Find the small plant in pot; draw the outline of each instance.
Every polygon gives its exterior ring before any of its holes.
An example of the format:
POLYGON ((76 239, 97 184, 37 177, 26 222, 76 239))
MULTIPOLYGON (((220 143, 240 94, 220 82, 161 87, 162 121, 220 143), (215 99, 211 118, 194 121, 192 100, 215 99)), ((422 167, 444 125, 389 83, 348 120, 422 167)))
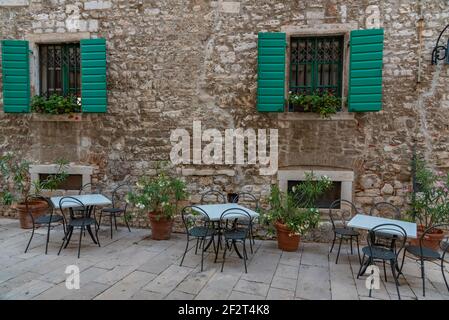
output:
MULTIPOLYGON (((411 240, 413 245, 419 245, 419 240, 425 230, 441 223, 449 221, 449 173, 435 172, 427 167, 424 160, 416 158, 414 161, 416 176, 416 183, 419 188, 418 192, 411 197, 411 209, 409 213, 410 218, 418 224, 417 228, 418 240, 411 240)), ((436 250, 438 249, 440 243, 444 237, 444 231, 436 227, 428 233, 423 241, 423 246, 436 250)))
POLYGON ((32 221, 29 212, 36 218, 45 213, 48 208, 48 202, 36 198, 45 190, 51 192, 55 190, 63 182, 67 179, 68 175, 66 172, 67 161, 63 160, 57 160, 58 167, 55 174, 48 175, 46 179, 33 182, 31 180, 29 170, 30 166, 30 162, 26 161, 19 161, 12 156, 12 154, 8 154, 0 157, 0 204, 5 205, 9 205, 18 211, 20 224, 21 228, 28 229, 33 227, 32 221))
POLYGON ((126 200, 137 207, 140 211, 148 214, 152 231, 152 240, 166 240, 170 238, 171 234, 174 216, 179 213, 180 206, 187 197, 186 187, 185 182, 178 178, 170 176, 165 172, 161 172, 157 176, 149 178, 146 177, 142 178, 136 183, 135 190, 129 193, 126 200))
POLYGON ((276 184, 272 186, 269 200, 270 208, 266 213, 262 215, 262 221, 271 226, 270 233, 273 233, 273 229, 276 230, 278 245, 279 249, 286 251, 295 251, 299 248, 300 237, 304 235, 309 231, 317 227, 320 220, 320 214, 318 209, 315 205, 317 198, 331 186, 331 182, 328 178, 324 176, 316 180, 312 173, 307 173, 305 181, 292 188, 292 192, 282 192, 276 184))

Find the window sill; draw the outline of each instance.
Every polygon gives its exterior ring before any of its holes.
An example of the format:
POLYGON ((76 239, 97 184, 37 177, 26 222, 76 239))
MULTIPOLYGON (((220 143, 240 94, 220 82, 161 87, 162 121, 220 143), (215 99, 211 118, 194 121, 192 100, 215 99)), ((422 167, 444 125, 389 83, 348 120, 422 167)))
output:
POLYGON ((89 117, 90 116, 82 113, 80 113, 60 114, 56 115, 48 114, 32 113, 31 118, 32 121, 41 122, 75 122, 88 121, 89 117))
POLYGON ((319 115, 315 113, 299 112, 286 112, 278 114, 278 120, 287 121, 350 121, 355 120, 355 114, 343 111, 337 113, 329 118, 324 118, 319 115))

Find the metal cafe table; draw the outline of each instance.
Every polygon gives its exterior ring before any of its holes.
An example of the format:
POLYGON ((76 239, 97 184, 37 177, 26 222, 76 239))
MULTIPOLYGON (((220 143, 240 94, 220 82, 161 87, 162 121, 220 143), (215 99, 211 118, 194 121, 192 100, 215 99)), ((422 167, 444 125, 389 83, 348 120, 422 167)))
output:
MULTIPOLYGON (((86 206, 86 209, 89 215, 91 214, 95 206, 111 205, 112 201, 105 196, 101 194, 86 194, 82 195, 75 195, 71 196, 67 195, 67 197, 71 197, 77 199, 86 206)), ((70 198, 66 200, 68 201, 64 201, 61 208, 60 205, 60 200, 66 196, 58 196, 56 197, 51 197, 50 199, 54 208, 56 209, 64 209, 75 208, 80 205, 74 201, 71 206, 70 198)), ((87 227, 88 232, 92 239, 95 244, 97 243, 90 227, 87 227)))
MULTIPOLYGON (((238 209, 246 211, 250 216, 252 220, 259 217, 259 213, 252 210, 241 205, 234 203, 226 203, 222 204, 214 204, 198 205, 193 207, 194 211, 196 207, 202 210, 197 210, 198 213, 203 213, 200 211, 203 210, 207 213, 210 221, 215 225, 220 225, 221 214, 227 210, 234 209, 238 209)), ((238 256, 241 258, 243 257, 237 248, 235 242, 233 242, 233 246, 238 256)), ((229 220, 234 218, 231 212, 225 216, 227 220, 229 220)), ((208 249, 214 240, 212 237, 207 245, 204 250, 208 249)), ((218 256, 218 248, 220 244, 217 244, 216 256, 218 256)), ((235 219, 242 216, 236 214, 235 219)), ((222 232, 219 229, 218 232, 222 232)))

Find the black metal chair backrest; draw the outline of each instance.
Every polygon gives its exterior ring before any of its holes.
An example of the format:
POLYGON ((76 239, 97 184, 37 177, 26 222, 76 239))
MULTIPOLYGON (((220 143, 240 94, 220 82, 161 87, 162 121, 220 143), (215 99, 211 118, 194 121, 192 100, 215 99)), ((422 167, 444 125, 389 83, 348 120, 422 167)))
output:
POLYGON ((93 185, 91 184, 93 183, 87 183, 83 185, 82 185, 80 189, 79 190, 78 196, 79 195, 81 195, 87 192, 87 190, 91 190, 93 185))
POLYGON ((386 202, 379 202, 374 205, 370 210, 369 215, 373 216, 389 218, 399 220, 401 219, 401 213, 400 208, 390 203, 386 202))
POLYGON ((336 228, 337 214, 333 211, 338 210, 339 212, 338 217, 338 221, 341 221, 343 227, 346 227, 348 221, 358 212, 356 206, 351 202, 347 200, 342 199, 338 199, 331 203, 330 207, 329 208, 329 215, 332 225, 333 231, 336 228))
POLYGON ((210 223, 210 219, 208 215, 204 210, 197 206, 193 205, 189 206, 187 206, 182 209, 181 213, 182 221, 187 233, 194 227, 198 226, 199 227, 204 227, 208 228, 210 223))
POLYGON ((111 198, 113 208, 120 208, 126 211, 127 205, 128 207, 128 202, 126 201, 126 197, 132 190, 128 183, 122 183, 115 188, 112 193, 112 200, 111 198))
POLYGON ((48 207, 47 215, 49 215, 51 219, 54 213, 54 208, 52 203, 49 198, 43 196, 35 195, 34 196, 30 196, 26 197, 24 202, 25 204, 26 211, 31 218, 32 219, 34 225, 34 217, 29 207, 29 202, 35 200, 39 200, 44 201, 47 203, 48 207))
POLYGON ((425 248, 424 242, 428 239, 429 239, 429 234, 435 233, 435 231, 442 232, 443 232, 442 238, 439 244, 439 248, 442 252, 442 259, 444 260, 445 256, 449 251, 449 223, 441 223, 432 226, 426 229, 420 237, 419 239, 420 249, 420 253, 422 257, 423 255, 423 248, 425 248))
POLYGON ((221 192, 216 190, 211 190, 201 195, 201 204, 204 204, 212 202, 209 200, 208 199, 216 197, 215 198, 215 202, 218 203, 226 203, 226 199, 225 195, 221 192))
POLYGON ((241 208, 229 208, 222 213, 220 217, 220 224, 223 223, 224 227, 229 230, 231 229, 235 229, 237 225, 240 230, 244 230, 247 236, 251 228, 252 224, 252 218, 250 214, 245 210, 241 208), (229 220, 233 222, 229 229, 228 225, 229 220), (242 224, 238 223, 240 222, 245 222, 242 224))
POLYGON ((371 256, 374 248, 378 247, 387 248, 383 245, 378 245, 378 236, 384 238, 386 234, 391 235, 392 239, 394 239, 390 247, 391 251, 395 253, 397 259, 401 251, 405 249, 405 246, 407 242, 407 234, 404 228, 396 224, 392 223, 387 223, 378 225, 371 229, 368 234, 367 241, 371 256))
POLYGON ((231 202, 234 203, 238 203, 242 204, 246 206, 251 206, 251 209, 255 210, 256 212, 259 208, 259 201, 257 197, 253 194, 248 192, 240 192, 235 195, 231 202))
POLYGON ((70 217, 71 219, 82 218, 86 218, 89 216, 88 207, 83 204, 80 200, 70 196, 65 196, 67 197, 62 197, 59 202, 59 207, 61 211, 62 215, 64 215, 64 208, 69 209, 70 217), (75 217, 74 210, 72 209, 76 209, 76 211, 77 215, 75 217))

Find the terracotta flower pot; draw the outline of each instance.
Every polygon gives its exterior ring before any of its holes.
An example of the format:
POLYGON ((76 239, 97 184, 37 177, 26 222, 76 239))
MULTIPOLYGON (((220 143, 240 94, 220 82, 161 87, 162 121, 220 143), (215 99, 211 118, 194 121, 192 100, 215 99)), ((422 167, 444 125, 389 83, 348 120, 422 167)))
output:
POLYGON ((160 214, 159 212, 151 212, 150 211, 149 216, 152 232, 152 236, 151 236, 153 240, 167 240, 170 238, 172 229, 173 221, 173 219, 168 219, 160 214))
MULTIPOLYGON (((434 228, 432 233, 427 233, 425 237, 422 242, 423 246, 424 247, 437 251, 439 250, 440 244, 442 240, 444 237, 444 231, 440 229, 436 228, 434 228)), ((420 224, 417 228, 417 239, 411 239, 411 244, 415 246, 420 246, 420 240, 425 230, 425 227, 421 225, 420 224)))
POLYGON ((291 230, 284 224, 277 222, 276 221, 275 225, 277 232, 277 234, 278 248, 285 251, 294 251, 298 250, 300 240, 300 236, 298 235, 292 234, 291 230))
MULTIPOLYGON (((24 229, 31 229, 33 226, 32 220, 27 210, 27 206, 23 203, 13 204, 13 208, 17 210, 19 214, 20 227, 24 229)), ((43 215, 47 212, 48 208, 48 203, 43 200, 30 200, 28 203, 28 209, 31 213, 34 219, 38 218, 38 217, 43 215)))

